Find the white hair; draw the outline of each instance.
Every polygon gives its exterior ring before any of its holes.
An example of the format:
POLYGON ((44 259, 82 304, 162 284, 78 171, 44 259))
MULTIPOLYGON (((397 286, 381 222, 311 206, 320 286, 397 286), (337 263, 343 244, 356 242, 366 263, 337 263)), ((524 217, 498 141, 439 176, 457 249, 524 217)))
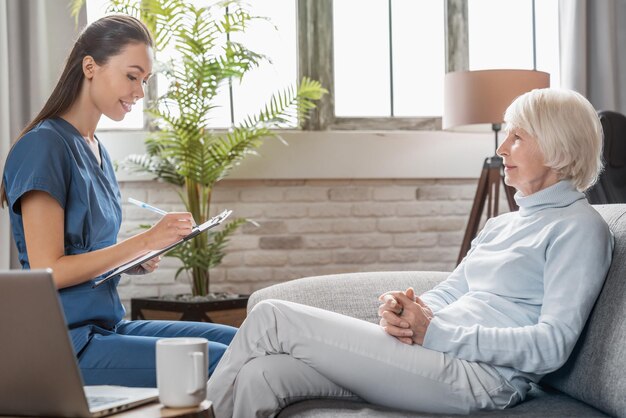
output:
POLYGON ((546 166, 555 170, 560 179, 570 179, 579 191, 584 191, 594 184, 602 170, 602 127, 596 111, 589 101, 579 93, 570 90, 546 88, 548 89, 536 89, 517 97, 505 112, 504 120, 509 128, 521 128, 536 138, 546 166))

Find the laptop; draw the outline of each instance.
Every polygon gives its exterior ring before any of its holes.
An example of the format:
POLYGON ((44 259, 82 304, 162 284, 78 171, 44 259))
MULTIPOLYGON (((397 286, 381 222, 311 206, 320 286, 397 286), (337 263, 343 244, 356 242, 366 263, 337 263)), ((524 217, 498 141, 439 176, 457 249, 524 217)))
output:
POLYGON ((115 386, 84 386, 71 343, 57 291, 52 280, 52 270, 0 271, 0 415, 21 416, 90 417, 104 416, 157 400, 159 391, 155 388, 131 388, 115 386))

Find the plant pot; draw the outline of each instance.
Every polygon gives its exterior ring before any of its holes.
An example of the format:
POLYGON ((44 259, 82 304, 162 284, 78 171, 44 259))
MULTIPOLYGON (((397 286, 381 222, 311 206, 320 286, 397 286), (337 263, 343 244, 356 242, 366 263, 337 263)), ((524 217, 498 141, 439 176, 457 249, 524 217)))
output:
POLYGON ((218 323, 238 327, 242 324, 246 316, 246 309, 249 295, 241 295, 232 299, 221 300, 199 301, 169 300, 157 298, 131 298, 131 320, 172 320, 206 322, 218 323))

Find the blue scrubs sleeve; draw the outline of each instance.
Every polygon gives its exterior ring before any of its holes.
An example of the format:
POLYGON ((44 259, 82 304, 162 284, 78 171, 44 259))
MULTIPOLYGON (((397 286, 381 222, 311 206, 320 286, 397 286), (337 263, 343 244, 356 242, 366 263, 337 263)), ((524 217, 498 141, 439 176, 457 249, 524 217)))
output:
POLYGON ((55 131, 47 130, 32 130, 22 137, 14 146, 7 159, 4 175, 9 205, 16 214, 21 214, 20 198, 27 192, 35 190, 43 191, 49 194, 58 201, 65 210, 67 194, 71 178, 70 158, 64 142, 55 131))

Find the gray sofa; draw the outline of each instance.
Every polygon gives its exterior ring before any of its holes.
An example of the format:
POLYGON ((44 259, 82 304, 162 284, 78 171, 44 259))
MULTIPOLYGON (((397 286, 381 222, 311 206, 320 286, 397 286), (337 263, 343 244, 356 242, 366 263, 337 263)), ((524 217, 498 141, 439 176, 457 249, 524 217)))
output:
MULTIPOLYGON (((566 364, 559 370, 545 377, 540 386, 536 386, 530 391, 526 401, 513 408, 501 411, 488 411, 475 415, 491 417, 602 417, 609 416, 626 417, 626 204, 596 206, 609 225, 615 236, 615 246, 612 264, 604 286, 582 336, 566 364)), ((448 273, 436 272, 374 272, 311 277, 292 281, 272 286, 253 293, 250 298, 248 310, 260 301, 271 298, 293 301, 323 308, 377 323, 377 296, 386 290, 414 287, 418 293, 427 290, 446 277, 448 273)), ((389 409, 364 403, 325 399, 314 399, 291 404, 280 412, 279 417, 441 417, 442 415, 421 414, 389 409)), ((579 253, 571 257, 584 257, 585 249, 581 248, 579 253)))

